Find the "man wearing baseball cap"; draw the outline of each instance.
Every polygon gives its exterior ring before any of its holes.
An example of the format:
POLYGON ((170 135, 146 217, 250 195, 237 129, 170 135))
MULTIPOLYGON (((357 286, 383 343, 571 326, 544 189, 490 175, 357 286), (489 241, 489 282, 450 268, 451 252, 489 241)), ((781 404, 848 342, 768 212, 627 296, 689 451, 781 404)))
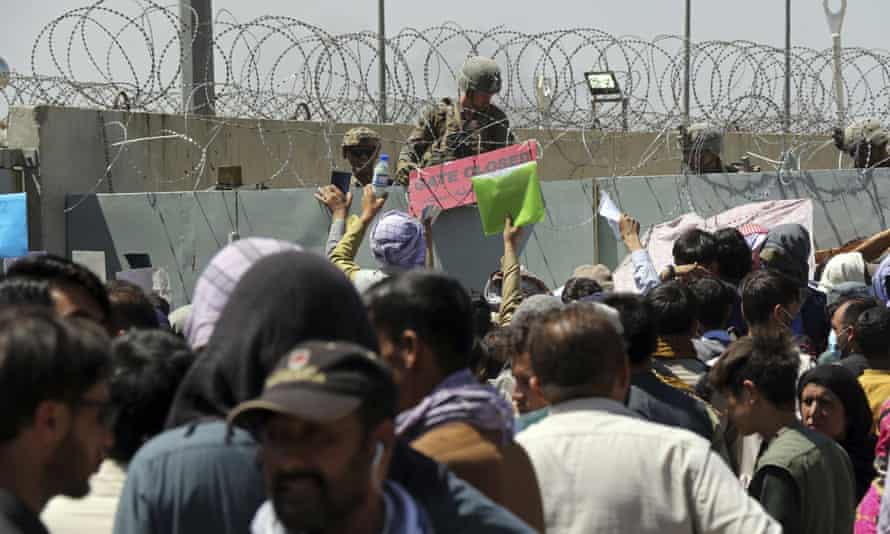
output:
POLYGON ((254 534, 351 532, 372 533, 431 532, 426 512, 400 485, 386 478, 394 444, 394 420, 397 409, 397 390, 390 371, 368 350, 352 343, 315 341, 300 344, 284 357, 268 377, 260 397, 240 404, 229 415, 229 423, 247 429, 258 441, 268 499, 258 511, 251 526, 254 534))

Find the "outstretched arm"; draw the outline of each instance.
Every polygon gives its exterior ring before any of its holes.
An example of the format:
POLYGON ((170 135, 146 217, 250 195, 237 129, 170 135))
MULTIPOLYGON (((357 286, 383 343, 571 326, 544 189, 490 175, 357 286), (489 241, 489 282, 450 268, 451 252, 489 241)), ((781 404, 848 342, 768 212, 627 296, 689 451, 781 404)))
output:
POLYGON ((366 185, 363 191, 362 204, 362 212, 360 216, 353 216, 349 218, 345 234, 329 255, 329 259, 338 267, 352 280, 361 268, 355 261, 355 256, 362 241, 367 227, 382 208, 385 203, 385 198, 377 198, 374 194, 373 185, 366 185))

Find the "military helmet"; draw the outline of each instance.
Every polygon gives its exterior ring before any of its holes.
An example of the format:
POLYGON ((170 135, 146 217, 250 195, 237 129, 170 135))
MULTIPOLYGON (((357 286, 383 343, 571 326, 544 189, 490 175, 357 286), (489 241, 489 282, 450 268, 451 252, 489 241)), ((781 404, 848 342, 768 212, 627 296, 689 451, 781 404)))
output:
POLYGON ((721 154, 723 146, 723 134, 721 130, 708 123, 696 123, 689 126, 687 132, 690 144, 689 149, 694 150, 706 150, 716 154, 721 154))
POLYGON ((493 94, 500 92, 501 86, 501 73, 498 65, 493 59, 482 56, 475 56, 469 58, 462 67, 458 77, 458 84, 461 92, 476 91, 493 94))
POLYGON ((873 118, 869 118, 855 122, 846 128, 843 139, 844 148, 848 151, 854 150, 858 144, 865 142, 875 146, 881 146, 887 144, 889 137, 887 131, 883 128, 878 120, 873 118))
POLYGON ((365 146, 377 148, 380 144, 381 138, 379 134, 371 129, 363 126, 353 128, 347 131, 344 135, 341 147, 342 153, 345 158, 346 151, 351 148, 361 146, 365 146))

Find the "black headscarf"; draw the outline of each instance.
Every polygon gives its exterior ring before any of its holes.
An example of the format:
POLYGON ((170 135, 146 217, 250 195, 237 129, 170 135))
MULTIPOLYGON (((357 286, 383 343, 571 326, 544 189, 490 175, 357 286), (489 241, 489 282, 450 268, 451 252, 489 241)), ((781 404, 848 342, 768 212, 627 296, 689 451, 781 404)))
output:
POLYGON ((853 465, 856 482, 857 502, 863 497, 875 476, 874 455, 876 440, 873 430, 873 416, 866 395, 854 374, 846 368, 835 364, 819 365, 805 373, 800 379, 798 385, 798 400, 807 384, 814 383, 826 388, 839 398, 844 407, 846 418, 846 435, 844 440, 839 443, 846 451, 853 465))
POLYGON ((372 350, 377 351, 377 339, 359 295, 353 285, 342 272, 322 257, 309 252, 285 252, 266 257, 253 265, 238 283, 223 310, 213 334, 204 351, 187 375, 178 391, 167 422, 168 429, 199 420, 224 418, 238 403, 257 397, 261 392, 266 377, 279 359, 300 342, 308 340, 338 340, 355 342, 372 350))
POLYGON ((783 224, 775 227, 770 230, 761 248, 760 257, 765 266, 778 270, 797 281, 802 287, 807 285, 809 268, 808 263, 811 250, 810 236, 806 228, 798 224, 783 224))

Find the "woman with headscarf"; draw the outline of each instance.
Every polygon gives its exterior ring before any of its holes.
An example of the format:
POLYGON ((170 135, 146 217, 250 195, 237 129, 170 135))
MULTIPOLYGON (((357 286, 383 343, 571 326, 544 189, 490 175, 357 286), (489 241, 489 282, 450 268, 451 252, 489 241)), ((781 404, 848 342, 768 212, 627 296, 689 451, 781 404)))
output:
POLYGON ((830 437, 842 446, 847 453, 853 465, 856 485, 856 497, 857 501, 864 496, 875 475, 874 462, 874 450, 876 439, 874 435, 872 414, 865 393, 853 373, 847 369, 838 365, 820 365, 803 374, 798 382, 798 398, 802 421, 806 426, 830 437))
POLYGON ((182 382, 168 418, 168 430, 147 443, 133 458, 118 509, 115 527, 116 533, 187 532, 248 533, 251 519, 265 498, 261 473, 256 467, 256 444, 245 431, 228 432, 224 417, 239 403, 259 395, 268 372, 279 358, 301 341, 314 339, 351 341, 376 351, 377 340, 357 291, 341 272, 323 258, 309 252, 293 251, 269 255, 254 263, 238 281, 219 313, 204 351, 182 382))
POLYGON ((881 406, 878 428, 878 438, 875 450, 875 458, 874 465, 876 474, 869 489, 857 508, 856 521, 854 527, 854 534, 876 534, 882 496, 884 492, 888 461, 888 452, 890 452, 890 399, 881 406))
POLYGON ((281 252, 303 250, 300 246, 290 242, 269 238, 250 237, 233 242, 222 249, 212 258, 197 280, 194 291, 191 307, 185 320, 184 334, 192 350, 200 350, 207 344, 211 337, 221 313, 237 283, 252 265, 264 257, 281 252))
MULTIPOLYGON (((208 532, 230 534, 249 532, 251 519, 266 499, 262 474, 257 465, 257 444, 246 431, 226 428, 225 417, 238 403, 260 396, 266 377, 280 357, 303 340, 346 340, 377 351, 377 338, 356 289, 343 273, 321 256, 299 250, 271 255, 256 262, 238 282, 222 310, 205 350, 184 379, 167 422, 169 430, 147 443, 132 460, 116 517, 115 534, 135 534, 208 532)), ((390 475, 424 505, 438 532, 526 532, 513 517, 435 463, 404 446, 396 446, 390 475)))

